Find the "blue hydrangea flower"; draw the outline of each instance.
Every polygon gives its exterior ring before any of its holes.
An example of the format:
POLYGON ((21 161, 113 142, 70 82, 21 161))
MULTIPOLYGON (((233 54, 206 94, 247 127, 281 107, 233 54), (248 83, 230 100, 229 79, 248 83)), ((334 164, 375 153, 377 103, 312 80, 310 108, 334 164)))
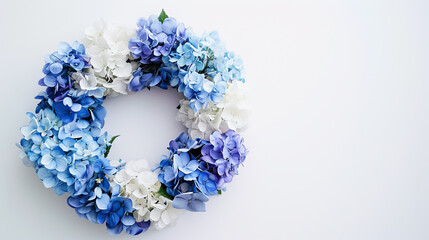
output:
POLYGON ((208 197, 201 193, 195 193, 189 192, 187 193, 183 193, 176 196, 173 201, 173 202, 172 206, 178 209, 185 209, 192 212, 205 212, 206 208, 205 207, 205 202, 209 201, 208 197))
POLYGON ((53 149, 45 148, 42 150, 42 154, 41 163, 44 167, 50 170, 57 170, 58 172, 62 172, 66 170, 68 165, 71 160, 67 158, 63 151, 59 146, 55 146, 53 149))
POLYGON ((217 103, 221 102, 226 90, 228 83, 234 81, 244 81, 243 69, 241 59, 231 52, 227 52, 220 41, 217 33, 213 32, 203 35, 201 38, 187 31, 187 39, 179 44, 169 55, 162 58, 163 62, 162 69, 173 69, 176 71, 166 71, 162 76, 168 80, 171 86, 177 86, 179 92, 183 92, 186 98, 190 100, 190 107, 196 112, 203 108, 206 108, 209 102, 217 103))
POLYGON ((200 173, 199 167, 200 163, 197 159, 201 149, 205 142, 202 140, 194 140, 189 137, 187 133, 181 133, 175 140, 171 141, 168 148, 170 152, 170 157, 164 156, 159 166, 160 170, 158 177, 159 181, 165 185, 167 193, 172 196, 175 196, 186 191, 197 191, 195 182, 200 173))
POLYGON ((214 195, 218 194, 217 190, 218 190, 216 182, 216 178, 214 175, 207 172, 202 172, 201 175, 200 173, 196 182, 197 187, 200 191, 206 195, 214 195))
POLYGON ((151 87, 155 86, 160 83, 161 79, 161 76, 156 75, 156 69, 154 74, 153 70, 152 72, 147 72, 143 71, 143 68, 139 68, 138 70, 133 73, 133 77, 130 82, 127 88, 131 91, 135 91, 133 92, 139 91, 147 87, 151 87))
POLYGON ((175 168, 176 168, 185 174, 190 174, 198 169, 199 164, 197 160, 191 160, 189 154, 185 152, 184 152, 174 155, 174 160, 173 160, 175 168))
POLYGON ((43 183, 46 188, 51 188, 56 185, 58 180, 57 179, 55 175, 52 172, 45 168, 39 168, 37 171, 38 178, 39 177, 42 181, 43 183))
POLYGON ((79 72, 90 66, 89 57, 85 55, 85 49, 83 45, 76 41, 71 46, 67 43, 63 42, 60 43, 57 51, 46 56, 45 60, 46 64, 43 68, 44 78, 40 79, 39 85, 48 87, 47 92, 53 100, 58 101, 65 97, 72 86, 72 80, 70 77, 71 73, 75 72, 79 72))
POLYGON ((53 108, 58 117, 65 123, 69 123, 73 121, 77 121, 79 119, 86 119, 97 120, 104 124, 104 118, 106 114, 104 107, 101 106, 103 99, 99 99, 94 97, 88 96, 86 91, 71 90, 66 97, 53 103, 53 108))
MULTIPOLYGON (((129 43, 129 48, 132 56, 143 64, 161 63, 161 56, 168 56, 176 41, 177 21, 173 18, 167 18, 161 23, 156 15, 152 15, 148 19, 142 18, 138 20, 137 24, 139 28, 136 32, 137 36, 131 39, 129 43)), ((184 27, 181 25, 177 33, 180 37, 179 40, 183 40, 186 36, 184 27)))
POLYGON ((163 56, 168 56, 171 52, 179 43, 184 42, 187 38, 186 27, 185 29, 183 22, 178 24, 174 18, 167 18, 162 22, 160 22, 157 16, 153 15, 148 18, 150 19, 141 18, 137 23, 139 28, 136 32, 136 36, 129 41, 129 48, 132 55, 141 64, 137 70, 133 73, 133 77, 128 86, 129 91, 139 91, 147 87, 151 87, 158 86, 164 89, 167 89, 168 85, 166 78, 167 71, 161 66, 163 56))
MULTIPOLYGON (((111 166, 108 160, 104 159, 98 159, 92 164, 86 165, 86 169, 83 175, 77 179, 70 191, 71 195, 67 201, 70 206, 75 209, 77 214, 81 217, 96 223, 105 223, 109 233, 113 235, 118 234, 125 229, 129 234, 134 235, 138 234, 147 230, 150 225, 150 222, 136 222, 132 215, 133 207, 130 199, 119 196, 121 186, 117 185, 111 187, 106 175, 116 174, 117 168, 111 166)), ((50 178, 47 182, 51 181, 50 178)))

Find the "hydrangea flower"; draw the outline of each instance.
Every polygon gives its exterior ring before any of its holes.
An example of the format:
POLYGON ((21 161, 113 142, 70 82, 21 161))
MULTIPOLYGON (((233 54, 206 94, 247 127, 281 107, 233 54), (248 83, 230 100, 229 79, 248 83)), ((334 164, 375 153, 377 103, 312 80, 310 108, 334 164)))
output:
POLYGON ((39 177, 47 188, 53 188, 56 193, 60 195, 67 192, 74 193, 73 189, 68 187, 73 185, 77 179, 83 176, 86 170, 86 166, 92 162, 94 162, 102 156, 106 150, 110 137, 106 134, 100 135, 100 130, 101 126, 104 122, 104 109, 99 108, 99 101, 92 98, 88 98, 85 93, 76 98, 74 94, 76 90, 71 90, 65 98, 56 102, 51 99, 47 94, 43 94, 39 95, 42 103, 40 108, 36 114, 28 113, 30 120, 28 125, 21 128, 24 137, 21 141, 22 157, 27 163, 27 165, 34 167, 38 173, 39 177), (88 120, 81 119, 65 124, 69 120, 65 118, 63 122, 57 115, 59 111, 55 112, 55 104, 65 104, 72 109, 88 107, 88 120))
POLYGON ((86 119, 94 121, 100 121, 101 125, 105 124, 104 123, 104 119, 106 112, 102 105, 103 99, 93 97, 88 95, 86 91, 71 90, 67 96, 61 100, 54 102, 52 106, 54 110, 57 115, 63 122, 68 123, 75 121, 79 119, 86 119))
POLYGON ((134 92, 139 91, 147 87, 151 87, 155 86, 159 84, 161 80, 161 76, 156 75, 156 70, 147 70, 149 69, 155 69, 152 67, 142 67, 133 73, 133 77, 129 83, 128 88, 129 90, 134 92))
POLYGON ((174 208, 172 204, 172 200, 166 198, 162 196, 158 197, 160 198, 155 199, 152 201, 152 205, 154 208, 150 213, 150 218, 151 222, 154 222, 154 225, 157 230, 162 229, 171 224, 174 224, 175 220, 176 220, 180 213, 180 210, 174 208))
POLYGON ((81 90, 86 90, 88 96, 92 96, 96 98, 102 98, 106 93, 106 96, 109 92, 105 87, 101 87, 97 80, 97 78, 93 69, 91 68, 92 69, 88 69, 83 72, 76 72, 72 74, 72 79, 76 81, 78 83, 76 87, 81 90))
POLYGON ((195 193, 189 192, 187 193, 183 193, 176 196, 173 202, 173 207, 177 208, 178 209, 185 209, 192 212, 205 212, 205 202, 209 201, 208 197, 201 193, 195 193))
MULTIPOLYGON (((178 196, 182 196, 182 198, 189 198, 184 196, 189 196, 182 194, 197 193, 204 195, 214 195, 218 194, 219 187, 217 185, 218 176, 211 173, 207 167, 207 163, 201 159, 201 150, 209 143, 200 139, 194 140, 189 137, 186 133, 182 133, 178 138, 170 142, 169 151, 170 149, 170 157, 164 156, 158 168, 160 169, 158 177, 159 181, 166 186, 166 193, 174 198, 174 202, 178 196)), ((206 210, 204 207, 183 206, 179 204, 181 209, 193 209, 192 211, 206 210)), ((204 198, 196 194, 197 198, 201 200, 204 198)), ((202 205, 199 201, 197 204, 202 205)))
POLYGON ((60 43, 57 51, 52 54, 47 55, 45 58, 46 63, 43 68, 43 73, 47 75, 39 81, 39 85, 43 86, 47 86, 47 94, 53 96, 50 98, 56 101, 61 100, 68 92, 72 86, 72 80, 70 77, 71 73, 76 72, 80 72, 89 67, 89 57, 85 53, 84 45, 76 41, 71 46, 65 42, 60 43))
POLYGON ((131 199, 119 196, 120 190, 120 185, 115 185, 111 186, 108 180, 107 176, 116 172, 117 168, 110 166, 110 162, 104 159, 99 159, 93 165, 87 165, 87 169, 84 175, 75 182, 74 189, 67 201, 70 206, 75 209, 77 214, 81 217, 100 224, 105 223, 108 230, 109 234, 115 235, 125 230, 130 234, 134 235, 146 231, 151 224, 147 222, 136 222, 132 215, 134 210, 131 199))
POLYGON ((178 217, 178 212, 171 207, 171 201, 163 197, 159 192, 162 184, 157 180, 157 175, 149 169, 147 161, 143 160, 139 160, 126 163, 125 167, 114 176, 114 181, 121 186, 121 196, 131 199, 134 209, 133 216, 137 222, 150 221, 158 229, 163 228, 168 225, 174 223, 174 220, 178 217))
POLYGON ((178 29, 178 24, 174 18, 167 18, 161 22, 156 15, 151 15, 148 19, 140 18, 137 23, 138 28, 136 37, 131 38, 128 45, 133 57, 138 60, 143 64, 157 64, 161 63, 161 57, 169 55, 176 41, 176 34, 181 37, 177 39, 182 42, 186 37, 185 29, 182 23, 178 29))
POLYGON ((58 146, 56 146, 51 149, 49 148, 44 148, 41 153, 42 156, 41 160, 41 164, 46 168, 50 170, 55 170, 59 172, 62 172, 66 170, 68 165, 71 160, 71 159, 66 157, 63 150, 58 146))
POLYGON ((226 51, 216 32, 212 32, 204 35, 201 38, 189 32, 187 40, 181 43, 173 50, 171 54, 162 58, 164 67, 161 69, 178 69, 175 71, 167 71, 163 74, 170 82, 171 86, 177 86, 179 92, 183 92, 185 96, 189 101, 189 106, 196 112, 207 107, 209 103, 220 103, 226 91, 227 84, 234 81, 240 81, 244 82, 243 68, 241 59, 231 52, 226 51))
POLYGON ((97 86, 105 87, 106 91, 105 94, 110 95, 127 94, 127 85, 132 77, 133 65, 128 61, 130 53, 128 46, 128 42, 135 34, 134 30, 112 24, 99 20, 85 30, 85 36, 84 43, 86 47, 88 56, 92 57, 90 63, 93 67, 93 72, 88 72, 88 79, 82 79, 79 82, 81 88, 85 90, 91 90, 97 86))
POLYGON ((168 81, 164 81, 166 72, 161 70, 162 56, 168 56, 173 49, 180 43, 185 41, 187 38, 186 29, 183 23, 178 24, 174 18, 166 18, 161 22, 157 16, 153 15, 148 18, 150 19, 141 18, 137 23, 139 28, 136 32, 136 37, 131 38, 128 45, 132 55, 140 64, 138 70, 133 73, 133 76, 128 86, 129 91, 139 91, 147 87, 152 87, 157 85, 163 89, 167 89, 168 81))
POLYGON ((27 113, 27 117, 31 118, 30 119, 30 123, 28 125, 21 128, 21 131, 25 139, 28 140, 34 136, 41 136, 39 137, 51 136, 53 135, 53 131, 57 131, 62 124, 62 122, 55 114, 50 108, 42 110, 36 115, 32 113, 27 113), (38 135, 33 135, 36 134, 38 135))
POLYGON ((197 191, 195 184, 195 181, 201 172, 199 169, 199 161, 195 158, 199 156, 200 150, 204 143, 199 140, 192 140, 186 133, 182 133, 174 141, 170 141, 170 147, 169 145, 170 157, 164 156, 159 166, 160 170, 158 177, 159 181, 165 185, 167 193, 173 197, 185 191, 197 191))
POLYGON ((235 130, 238 134, 246 130, 248 123, 248 119, 250 115, 250 109, 246 102, 246 91, 244 87, 244 83, 237 81, 235 81, 229 84, 221 103, 215 104, 210 102, 206 108, 196 113, 189 105, 190 101, 188 100, 181 100, 176 118, 179 121, 188 129, 188 134, 194 139, 198 138, 208 140, 211 134, 216 131, 225 132, 230 129, 235 130))
POLYGON ((201 159, 207 163, 206 170, 215 176, 218 189, 222 189, 225 183, 228 183, 232 181, 234 175, 238 175, 238 169, 239 165, 243 163, 245 159, 248 152, 246 148, 243 143, 243 138, 232 130, 230 130, 225 133, 221 134, 218 132, 214 132, 210 137, 210 143, 203 146, 201 150, 202 155, 201 159))

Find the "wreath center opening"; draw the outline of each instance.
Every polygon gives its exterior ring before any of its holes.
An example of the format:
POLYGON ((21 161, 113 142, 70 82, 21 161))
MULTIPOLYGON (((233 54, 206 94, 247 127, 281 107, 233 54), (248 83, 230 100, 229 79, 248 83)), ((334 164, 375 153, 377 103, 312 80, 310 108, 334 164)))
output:
POLYGON ((176 121, 177 106, 180 99, 183 98, 182 94, 171 88, 165 90, 158 88, 153 88, 150 90, 144 90, 131 95, 112 97, 107 97, 103 105, 107 111, 103 131, 106 131, 113 136, 120 135, 116 138, 107 158, 113 162, 122 159, 123 162, 145 159, 152 166, 159 164, 161 156, 167 152, 165 143, 186 130, 186 129, 180 122, 176 121))

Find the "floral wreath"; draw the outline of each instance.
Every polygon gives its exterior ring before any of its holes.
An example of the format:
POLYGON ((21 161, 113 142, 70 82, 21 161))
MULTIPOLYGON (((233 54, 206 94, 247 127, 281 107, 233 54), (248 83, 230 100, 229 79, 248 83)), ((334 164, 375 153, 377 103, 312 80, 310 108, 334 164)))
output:
POLYGON ((125 230, 128 234, 136 235, 146 231, 152 225, 159 230, 173 223, 182 209, 195 212, 203 212, 209 196, 218 195, 226 190, 226 184, 232 181, 248 152, 239 133, 246 128, 249 111, 245 103, 245 93, 242 60, 233 53, 226 50, 215 32, 198 36, 173 18, 168 17, 163 10, 159 16, 152 15, 148 19, 142 18, 137 21, 138 29, 130 29, 98 21, 92 26, 86 29, 83 44, 76 41, 72 44, 61 42, 57 51, 46 56, 43 71, 45 75, 38 84, 47 88, 36 97, 40 101, 34 113, 26 113, 30 120, 29 124, 21 128, 23 137, 18 146, 22 149, 20 156, 25 164, 33 167, 46 188, 51 188, 59 195, 69 193, 67 203, 81 217, 99 224, 106 223, 109 234, 118 234, 125 230), (115 138, 102 131, 106 111, 102 104, 105 98, 135 92, 156 86, 165 89, 169 86, 175 88, 186 97, 180 101, 177 119, 188 128, 188 133, 183 133, 168 144, 169 155, 163 156, 159 165, 151 169, 145 160, 112 163, 106 158, 115 138))

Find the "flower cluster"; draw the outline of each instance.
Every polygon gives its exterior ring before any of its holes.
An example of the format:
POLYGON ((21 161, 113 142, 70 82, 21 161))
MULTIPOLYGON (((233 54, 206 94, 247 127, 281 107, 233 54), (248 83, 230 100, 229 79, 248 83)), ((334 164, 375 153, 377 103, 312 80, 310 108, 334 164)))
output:
POLYGON ((245 159, 248 150, 244 147, 242 137, 234 132, 232 129, 224 134, 217 132, 213 133, 209 142, 200 139, 194 140, 189 137, 187 133, 183 133, 177 138, 171 142, 168 148, 170 152, 170 156, 164 156, 159 166, 160 170, 158 177, 159 181, 166 186, 167 194, 174 197, 173 206, 179 209, 186 209, 190 211, 205 211, 205 206, 204 202, 208 201, 207 196, 214 195, 225 189, 223 184, 231 182, 233 176, 238 174, 237 170, 239 166, 245 159))
POLYGON ((99 159, 105 152, 108 146, 109 136, 106 134, 100 134, 101 124, 97 121, 90 122, 82 119, 70 124, 65 124, 51 108, 45 108, 35 114, 29 113, 27 114, 30 119, 30 123, 20 129, 24 137, 20 143, 26 164, 35 168, 39 177, 47 188, 53 188, 56 193, 60 195, 69 192, 71 185, 85 173, 86 166, 99 159))
MULTIPOLYGON (((36 97, 40 102, 36 109, 36 114, 28 113, 30 120, 29 124, 21 128, 23 138, 20 143, 22 150, 21 154, 26 165, 34 167, 39 177, 47 188, 52 188, 59 195, 69 192, 68 204, 75 209, 78 215, 97 223, 106 223, 109 233, 117 234, 124 230, 133 235, 146 231, 150 224, 149 222, 136 222, 132 214, 134 210, 130 199, 118 196, 120 187, 112 187, 107 177, 116 173, 118 169, 111 166, 108 160, 104 156, 111 144, 111 137, 105 133, 101 133, 106 112, 103 106, 103 88, 88 90, 79 89, 75 88, 75 81, 74 74, 82 74, 82 70, 87 63, 78 65, 82 56, 77 53, 86 53, 82 44, 78 48, 70 46, 65 55, 63 50, 48 56, 59 56, 64 69, 71 68, 67 70, 68 86, 67 91, 63 91, 61 97, 58 97, 56 90, 61 88, 61 85, 47 85, 47 90, 36 97)), ((55 63, 47 62, 52 67, 55 63)), ((67 43, 62 46, 69 46, 67 43)))
POLYGON ((177 87, 179 92, 183 92, 185 96, 189 101, 189 106, 196 112, 207 107, 209 103, 220 103, 225 93, 228 83, 236 81, 244 82, 244 77, 242 73, 243 67, 242 60, 233 53, 226 51, 216 32, 212 32, 199 37, 184 27, 182 23, 178 24, 174 18, 168 18, 162 19, 153 15, 147 20, 143 18, 139 20, 137 24, 139 28, 136 32, 136 37, 131 38, 129 45, 130 51, 132 55, 140 64, 138 70, 133 73, 133 77, 128 86, 130 91, 139 91, 147 87, 158 86, 165 89, 169 86, 177 87))
POLYGON ((183 23, 178 24, 174 18, 167 18, 161 21, 156 15, 151 15, 149 19, 141 18, 137 23, 139 28, 136 32, 137 36, 132 38, 129 42, 129 47, 134 58, 138 60, 143 64, 161 63, 161 56, 168 56, 176 42, 176 38, 180 42, 184 41, 186 37, 185 29, 183 23))
POLYGON ((85 90, 93 90, 101 86, 108 90, 104 93, 108 95, 127 94, 127 86, 132 76, 133 67, 129 60, 128 61, 130 52, 128 48, 128 40, 135 35, 134 30, 122 27, 99 20, 94 24, 86 29, 84 43, 87 49, 87 53, 91 58, 92 71, 87 72, 87 77, 79 80, 80 87, 85 90))
POLYGON ((110 166, 108 159, 99 159, 92 165, 87 165, 85 173, 74 185, 73 191, 67 201, 70 206, 75 209, 77 214, 81 217, 100 224, 105 223, 109 233, 113 235, 118 234, 124 230, 131 235, 136 235, 146 231, 150 225, 150 221, 145 221, 137 222, 134 218, 132 214, 134 210, 132 202, 129 198, 119 196, 120 190, 120 185, 115 185, 111 186, 107 177, 117 173, 117 168, 110 166))
POLYGON ((80 72, 86 68, 90 67, 89 61, 89 57, 85 54, 85 50, 84 45, 76 41, 71 45, 65 42, 60 43, 57 51, 53 53, 46 56, 45 59, 46 64, 44 65, 43 70, 45 77, 39 80, 39 85, 48 87, 47 90, 48 94, 52 96, 51 98, 55 100, 62 99, 68 92, 71 89, 72 85, 70 77, 73 72, 80 72))
POLYGON ((147 161, 143 160, 137 160, 139 161, 128 162, 124 169, 123 169, 116 174, 113 181, 121 186, 121 194, 119 194, 132 200, 133 206, 135 208, 134 217, 137 221, 150 221, 157 229, 161 229, 173 223, 178 216, 178 210, 172 207, 172 201, 162 195, 161 188, 161 184, 158 180, 157 175, 149 169, 147 161))
POLYGON ((226 133, 222 134, 215 132, 210 136, 210 143, 205 145, 201 150, 202 155, 201 159, 206 163, 205 168, 207 172, 214 176, 218 190, 224 188, 225 183, 230 183, 235 175, 238 175, 238 168, 244 161, 248 152, 247 148, 243 145, 243 138, 232 130, 228 130, 226 133))
POLYGON ((84 45, 78 42, 70 44, 62 42, 56 52, 47 55, 43 69, 44 76, 38 84, 47 88, 36 97, 39 101, 34 113, 27 113, 29 124, 21 128, 20 155, 25 165, 33 167, 46 188, 52 188, 57 195, 68 194, 67 204, 81 217, 98 224, 105 224, 109 233, 115 235, 124 231, 131 235, 136 235, 147 231, 151 225, 158 230, 174 223, 182 209, 195 212, 204 212, 210 196, 217 195, 226 190, 225 184, 231 182, 245 160, 248 151, 243 144, 243 139, 238 133, 246 128, 249 112, 245 103, 243 67, 241 59, 225 49, 217 34, 213 32, 199 37, 162 11, 159 17, 153 16, 138 21, 136 31, 99 21, 85 31, 84 45), (163 156, 159 165, 151 169, 146 161, 142 160, 112 165, 107 157, 115 138, 102 131, 107 113, 102 104, 106 97, 138 91, 155 86, 165 89, 171 86, 184 94, 185 99, 181 100, 177 117, 188 129, 189 134, 183 133, 169 143, 169 156, 163 156))
POLYGON ((209 103, 207 108, 201 110, 197 113, 189 107, 189 100, 181 100, 176 118, 179 121, 188 129, 188 134, 194 139, 198 138, 208 140, 211 134, 216 131, 221 132, 225 132, 230 129, 234 130, 238 133, 242 132, 247 128, 250 112, 249 107, 246 102, 246 97, 244 83, 237 81, 229 83, 223 99, 219 104, 209 103))
POLYGON ((166 89, 169 83, 161 80, 163 79, 160 68, 162 62, 161 60, 163 56, 168 56, 174 47, 179 43, 185 41, 186 37, 186 30, 183 23, 178 24, 174 18, 168 18, 162 19, 152 14, 149 19, 141 18, 137 23, 139 28, 136 32, 136 37, 131 38, 129 42, 129 48, 133 56, 140 64, 140 65, 137 71, 133 73, 133 77, 129 84, 129 91, 139 91, 147 87, 152 87, 158 85, 162 88, 166 89))
POLYGON ((242 74, 242 61, 231 52, 226 51, 218 36, 217 32, 212 32, 199 37, 189 31, 187 41, 179 44, 169 56, 163 57, 163 61, 165 65, 172 69, 178 69, 171 75, 170 85, 178 87, 179 92, 183 92, 186 98, 190 100, 189 106, 196 112, 207 107, 210 102, 215 103, 221 102, 226 90, 228 83, 236 81, 244 82, 244 77, 242 74))

